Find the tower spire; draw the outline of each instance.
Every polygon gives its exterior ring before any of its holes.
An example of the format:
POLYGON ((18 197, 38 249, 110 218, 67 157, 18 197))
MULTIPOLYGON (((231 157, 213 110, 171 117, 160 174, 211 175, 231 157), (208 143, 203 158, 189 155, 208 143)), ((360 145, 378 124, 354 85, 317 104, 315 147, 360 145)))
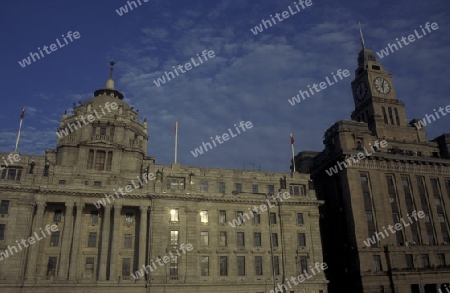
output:
POLYGON ((361 23, 358 21, 358 22, 360 29, 360 35, 362 47, 363 51, 365 49, 365 45, 364 38, 363 36, 361 23))
POLYGON ((114 61, 110 61, 110 67, 111 65, 110 72, 110 76, 106 83, 106 88, 109 89, 114 89, 114 88, 113 71, 115 63, 114 61))

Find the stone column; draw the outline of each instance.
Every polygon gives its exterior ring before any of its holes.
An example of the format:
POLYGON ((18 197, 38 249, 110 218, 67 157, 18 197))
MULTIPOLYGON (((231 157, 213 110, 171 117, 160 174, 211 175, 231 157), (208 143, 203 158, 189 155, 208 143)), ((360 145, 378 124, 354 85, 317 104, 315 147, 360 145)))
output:
MULTIPOLYGON (((38 256, 39 246, 40 242, 38 240, 34 245, 30 245, 29 248, 30 249, 29 260, 27 271, 27 280, 35 280, 36 278, 36 267, 38 256)), ((38 232, 38 229, 43 226, 42 225, 43 217, 46 205, 45 202, 37 202, 36 204, 37 208, 36 213, 36 218, 34 228, 31 232, 30 236, 34 237, 34 232, 38 232)))
MULTIPOLYGON (((142 267, 142 265, 148 265, 145 261, 146 251, 146 241, 147 219, 147 215, 148 207, 144 206, 146 207, 140 207, 140 217, 139 238, 139 256, 138 267, 142 267)), ((144 276, 144 277, 138 280, 142 281, 145 281, 146 277, 144 276)))
POLYGON ((77 278, 78 265, 80 261, 79 259, 80 243, 82 227, 82 214, 85 203, 77 203, 77 210, 75 222, 74 233, 72 248, 72 253, 70 265, 69 270, 69 280, 76 280, 77 278))
POLYGON ((68 275, 68 268, 70 252, 70 247, 73 225, 72 226, 73 215, 73 211, 74 203, 70 202, 71 203, 66 203, 66 209, 64 221, 64 226, 62 234, 63 234, 61 247, 60 258, 60 264, 58 270, 58 279, 66 280, 68 275))
POLYGON ((117 276, 118 276, 117 272, 118 266, 118 256, 119 240, 120 242, 119 235, 119 230, 120 220, 121 208, 123 208, 119 205, 114 205, 114 210, 113 237, 111 247, 111 252, 110 273, 110 281, 112 281, 117 282, 118 280, 117 276))
POLYGON ((103 225, 102 230, 102 242, 100 259, 99 266, 99 281, 106 281, 106 271, 107 267, 108 253, 110 233, 110 225, 111 207, 110 205, 106 205, 105 207, 104 205, 104 210, 102 224, 103 225))

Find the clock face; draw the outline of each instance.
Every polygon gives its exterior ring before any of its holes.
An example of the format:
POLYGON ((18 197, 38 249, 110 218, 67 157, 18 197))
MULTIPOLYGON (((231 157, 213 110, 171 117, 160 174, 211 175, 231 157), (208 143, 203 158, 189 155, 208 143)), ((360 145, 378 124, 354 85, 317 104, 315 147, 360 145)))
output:
POLYGON ((383 78, 379 77, 378 77, 374 79, 374 84, 375 88, 379 93, 386 94, 390 92, 391 88, 390 84, 383 78))
POLYGON ((363 100, 365 98, 367 91, 367 87, 365 83, 364 82, 360 82, 355 89, 355 95, 358 100, 363 100))

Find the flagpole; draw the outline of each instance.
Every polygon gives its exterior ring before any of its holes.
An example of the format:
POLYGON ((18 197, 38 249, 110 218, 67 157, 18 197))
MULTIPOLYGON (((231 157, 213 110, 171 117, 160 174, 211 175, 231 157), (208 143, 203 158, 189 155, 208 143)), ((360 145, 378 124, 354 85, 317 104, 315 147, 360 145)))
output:
POLYGON ((291 141, 292 157, 293 171, 295 174, 296 170, 296 169, 294 157, 294 137, 291 131, 290 135, 291 141))
POLYGON ((17 152, 19 140, 20 140, 21 127, 22 127, 23 120, 25 108, 25 106, 24 106, 21 113, 21 118, 20 122, 19 129, 16 141, 15 150, 14 152, 17 152))
POLYGON ((176 121, 175 128, 175 163, 177 163, 177 155, 178 139, 178 121, 176 121))

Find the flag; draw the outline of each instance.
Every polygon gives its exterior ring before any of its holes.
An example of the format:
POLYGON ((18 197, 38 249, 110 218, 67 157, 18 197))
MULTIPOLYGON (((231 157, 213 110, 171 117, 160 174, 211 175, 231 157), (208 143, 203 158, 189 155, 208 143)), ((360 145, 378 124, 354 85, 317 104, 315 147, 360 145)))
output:
POLYGON ((291 131, 290 136, 291 144, 294 144, 294 137, 291 131))
POLYGON ((25 111, 25 106, 24 106, 21 113, 20 118, 23 119, 25 111))

